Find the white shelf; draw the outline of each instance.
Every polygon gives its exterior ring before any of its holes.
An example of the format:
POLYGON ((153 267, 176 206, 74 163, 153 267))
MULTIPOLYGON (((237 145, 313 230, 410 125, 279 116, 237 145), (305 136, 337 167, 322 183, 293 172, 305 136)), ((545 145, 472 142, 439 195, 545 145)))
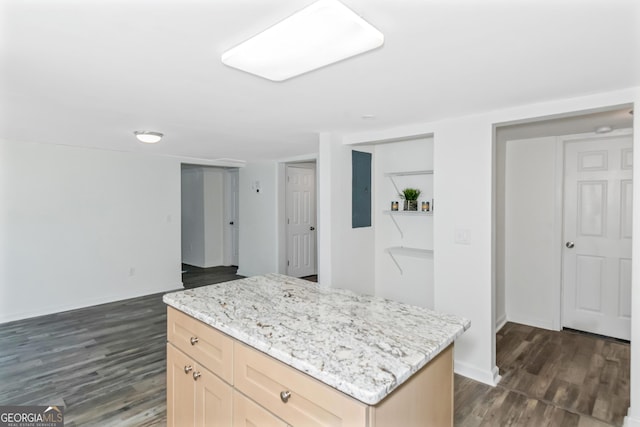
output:
POLYGON ((402 268, 397 260, 395 256, 398 255, 408 256, 422 258, 429 258, 433 256, 433 250, 425 249, 414 248, 410 247, 399 246, 397 247, 390 247, 384 250, 388 253, 398 269, 399 269, 401 276, 403 272, 402 268))
POLYGON ((389 215, 403 215, 424 216, 432 216, 434 212, 430 211, 425 211, 427 212, 419 211, 408 211, 400 210, 396 211, 386 210, 382 213, 389 215))
MULTIPOLYGON (((423 258, 433 257, 433 250, 424 249, 400 246, 390 247, 385 249, 399 270, 400 274, 404 274, 402 268, 395 256, 405 256, 423 258)), ((425 212, 420 210, 412 211, 396 211, 386 210, 382 213, 390 216, 400 235, 401 239, 404 239, 404 234, 395 216, 399 215, 404 216, 414 216, 433 217, 433 211, 425 212)), ((430 175, 434 174, 434 170, 415 170, 413 171, 391 172, 384 173, 384 176, 388 178, 399 195, 401 193, 395 179, 397 177, 407 176, 430 175)))
POLYGON ((431 256, 434 252, 433 250, 408 247, 400 246, 395 247, 390 247, 385 250, 387 253, 401 255, 417 257, 426 258, 431 256))
POLYGON ((385 177, 401 176, 422 175, 427 175, 432 174, 435 172, 432 170, 420 170, 416 171, 412 171, 394 172, 389 172, 384 174, 385 177))

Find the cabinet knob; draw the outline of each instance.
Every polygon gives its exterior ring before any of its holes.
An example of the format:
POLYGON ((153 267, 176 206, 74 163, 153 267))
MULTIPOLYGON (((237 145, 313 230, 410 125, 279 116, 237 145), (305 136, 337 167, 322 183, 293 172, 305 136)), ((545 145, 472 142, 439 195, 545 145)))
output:
POLYGON ((194 345, 199 342, 199 339, 196 337, 191 337, 190 340, 191 345, 194 345))
POLYGON ((184 368, 185 375, 186 374, 187 374, 194 368, 190 365, 186 365, 184 368))
POLYGON ((291 396, 291 392, 287 390, 288 391, 283 391, 280 393, 280 397, 282 401, 282 402, 287 403, 289 399, 291 396))
POLYGON ((201 373, 197 371, 193 372, 193 379, 197 381, 197 380, 201 375, 201 373))

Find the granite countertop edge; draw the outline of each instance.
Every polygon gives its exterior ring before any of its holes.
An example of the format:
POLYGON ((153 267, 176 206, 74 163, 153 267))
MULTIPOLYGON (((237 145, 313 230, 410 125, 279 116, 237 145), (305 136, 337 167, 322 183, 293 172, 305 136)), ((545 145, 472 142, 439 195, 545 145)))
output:
MULTIPOLYGON (((457 317, 459 328, 445 339, 439 341, 437 347, 428 352, 419 362, 413 364, 401 375, 395 375, 396 381, 390 384, 370 390, 359 387, 350 382, 343 377, 339 377, 318 369, 312 364, 303 359, 295 357, 275 347, 266 340, 249 334, 241 329, 235 328, 200 310, 195 309, 175 299, 176 295, 187 291, 179 291, 163 295, 163 302, 170 306, 187 314, 243 343, 264 353, 358 400, 369 405, 377 404, 432 360, 452 343, 470 327, 470 321, 463 318, 457 317)), ((264 277, 271 278, 281 276, 285 276, 272 274, 264 277)), ((338 292, 351 292, 341 289, 333 289, 338 292)), ((247 279, 241 279, 233 282, 241 282, 247 279)))

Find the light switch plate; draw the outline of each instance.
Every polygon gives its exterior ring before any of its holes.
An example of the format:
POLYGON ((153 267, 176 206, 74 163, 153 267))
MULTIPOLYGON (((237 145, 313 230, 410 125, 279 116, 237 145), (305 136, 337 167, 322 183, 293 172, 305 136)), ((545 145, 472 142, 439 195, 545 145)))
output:
POLYGON ((457 229, 456 228, 455 233, 454 243, 459 244, 466 245, 470 245, 470 230, 468 229, 457 229))

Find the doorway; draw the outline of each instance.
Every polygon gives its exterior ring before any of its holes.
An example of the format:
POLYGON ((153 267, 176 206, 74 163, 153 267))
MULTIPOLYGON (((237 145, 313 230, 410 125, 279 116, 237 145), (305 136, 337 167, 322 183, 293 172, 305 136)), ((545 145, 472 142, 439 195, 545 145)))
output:
MULTIPOLYGON (((569 327, 593 332, 584 321, 577 328, 575 323, 567 323, 565 296, 582 298, 583 306, 592 310, 597 306, 595 296, 609 294, 593 280, 585 282, 586 288, 578 291, 574 288, 567 289, 567 272, 571 267, 562 264, 573 254, 565 245, 571 239, 562 232, 572 226, 566 217, 564 180, 565 164, 565 146, 571 141, 593 138, 610 141, 625 134, 631 139, 632 116, 628 105, 592 112, 586 112, 560 118, 542 119, 523 123, 496 126, 496 177, 495 234, 496 240, 495 263, 496 278, 495 301, 495 327, 497 331, 508 321, 554 330, 569 327), (600 134, 593 131, 604 124, 612 125, 612 132, 600 134)), ((625 290, 625 256, 621 256, 619 271, 600 283, 623 288, 611 301, 600 301, 608 306, 616 305, 620 310, 625 290)), ((594 258, 581 259, 586 277, 592 277, 598 264, 594 258), (591 273, 586 273, 590 265, 591 273)), ((585 186, 581 191, 594 198, 598 188, 585 186)), ((625 193, 631 195, 630 181, 626 181, 625 193)), ((596 222, 595 198, 591 207, 596 222)), ((620 153, 616 161, 608 154, 612 162, 621 162, 620 153)), ((623 207, 624 215, 630 215, 629 208, 623 207)), ((583 248, 592 243, 580 243, 583 248)), ((621 186, 621 182, 607 185, 621 186)), ((608 336, 619 336, 609 332, 608 336)))
POLYGON ((285 165, 285 210, 286 222, 285 226, 286 232, 286 274, 293 277, 305 277, 317 275, 317 239, 316 220, 317 216, 316 207, 316 163, 293 163, 285 165))
POLYGON ((193 267, 192 273, 202 273, 201 269, 209 269, 224 266, 237 266, 238 260, 238 169, 188 164, 181 164, 181 240, 183 275, 189 273, 189 267, 193 267))

